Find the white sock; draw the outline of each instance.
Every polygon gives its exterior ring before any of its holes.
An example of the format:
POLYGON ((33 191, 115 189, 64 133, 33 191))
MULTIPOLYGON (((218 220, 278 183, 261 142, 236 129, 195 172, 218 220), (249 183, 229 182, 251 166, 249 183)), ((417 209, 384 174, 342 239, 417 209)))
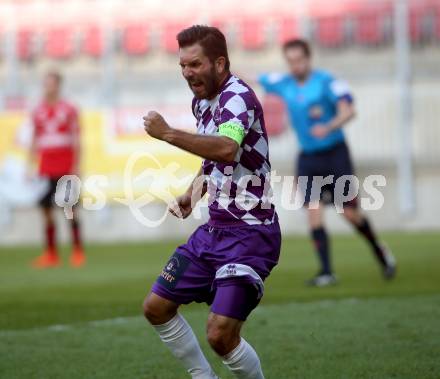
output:
POLYGON ((178 314, 165 324, 157 325, 153 325, 162 340, 169 349, 170 349, 174 356, 180 360, 192 378, 203 379, 213 379, 217 378, 202 351, 195 335, 192 329, 185 319, 180 315, 178 314))
POLYGON ((228 354, 223 357, 223 362, 237 378, 242 379, 264 379, 264 377, 261 366, 260 361, 256 352, 249 343, 247 343, 242 337, 239 345, 232 351, 228 354))

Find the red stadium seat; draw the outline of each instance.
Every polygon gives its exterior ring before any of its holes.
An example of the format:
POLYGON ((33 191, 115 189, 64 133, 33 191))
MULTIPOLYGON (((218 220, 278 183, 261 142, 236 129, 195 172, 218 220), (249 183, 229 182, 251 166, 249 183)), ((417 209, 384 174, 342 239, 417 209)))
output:
POLYGON ((265 95, 262 101, 262 105, 264 113, 266 129, 269 136, 274 136, 282 134, 284 132, 286 124, 286 114, 284 102, 278 97, 274 95, 265 95))
POLYGON ((50 29, 49 29, 46 35, 45 47, 44 48, 45 54, 51 58, 58 59, 66 59, 72 57, 74 53, 74 30, 70 27, 59 27, 50 29))
POLYGON ((126 53, 130 55, 137 55, 137 56, 146 54, 149 50, 150 46, 149 39, 149 30, 147 26, 143 23, 139 24, 135 24, 129 25, 124 29, 122 43, 123 48, 126 53))
POLYGON ((285 18, 278 21, 279 28, 278 29, 278 38, 277 38, 279 43, 282 44, 285 42, 294 38, 298 38, 300 34, 298 28, 298 24, 296 19, 290 18, 285 18))
POLYGON ((221 31, 226 35, 226 30, 227 26, 225 21, 217 19, 213 19, 215 20, 210 20, 212 21, 208 24, 210 25, 217 28, 221 31))
POLYGON ((328 47, 337 47, 343 45, 344 41, 344 21, 343 17, 339 16, 335 16, 331 17, 324 17, 317 20, 317 24, 316 37, 318 42, 321 46, 328 47))
POLYGON ((385 41, 384 30, 383 28, 385 19, 389 14, 389 9, 384 7, 383 8, 371 9, 365 10, 359 14, 355 17, 355 39, 357 43, 364 45, 379 45, 385 41))
POLYGON ((178 44, 176 39, 176 35, 183 29, 187 27, 191 23, 168 23, 164 25, 162 33, 162 47, 166 52, 175 54, 178 50, 178 44))
POLYGON ((16 42, 16 47, 17 55, 19 59, 25 61, 30 60, 33 56, 34 52, 32 46, 33 41, 34 31, 27 29, 21 29, 17 31, 16 42))
POLYGON ((249 50, 255 50, 263 48, 266 42, 265 33, 264 26, 265 28, 265 23, 263 19, 246 19, 241 22, 240 29, 240 43, 244 49, 249 50))
POLYGON ((413 43, 418 43, 430 41, 440 38, 440 3, 436 4, 427 2, 415 3, 410 10, 410 21, 409 25, 410 31, 410 38, 413 43))
POLYGON ((82 52, 87 55, 97 58, 102 56, 104 49, 103 33, 102 29, 97 26, 93 25, 86 28, 84 32, 82 43, 82 52))
POLYGON ((438 4, 435 13, 435 19, 434 24, 435 22, 435 33, 436 39, 440 41, 440 4, 438 4))
POLYGON ((417 43, 421 41, 422 39, 422 25, 423 14, 422 14, 416 10, 413 10, 410 14, 409 24, 410 34, 410 38, 413 43, 417 43))

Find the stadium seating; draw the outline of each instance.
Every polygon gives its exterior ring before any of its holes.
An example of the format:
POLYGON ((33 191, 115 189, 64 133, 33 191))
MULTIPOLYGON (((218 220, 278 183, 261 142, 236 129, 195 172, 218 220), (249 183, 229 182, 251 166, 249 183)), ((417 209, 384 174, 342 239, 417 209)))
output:
POLYGON ((283 43, 289 40, 294 38, 299 37, 300 33, 299 32, 298 23, 296 19, 294 18, 284 18, 277 21, 278 29, 277 38, 279 43, 283 43))
POLYGON ((355 25, 354 42, 361 45, 368 46, 377 46, 387 42, 386 26, 392 24, 386 21, 391 19, 393 11, 391 2, 375 2, 369 3, 367 2, 354 16, 355 25))
POLYGON ((239 39, 241 47, 246 50, 253 50, 262 49, 265 45, 266 42, 265 29, 266 24, 263 19, 253 18, 255 19, 246 19, 242 20, 240 24, 239 39))
POLYGON ((273 95, 264 95, 262 101, 262 105, 264 113, 265 120, 266 130, 269 136, 276 136, 282 134, 285 129, 286 125, 286 115, 284 102, 277 96, 273 95))
POLYGON ((227 34, 227 23, 222 19, 212 19, 211 21, 210 19, 209 25, 213 26, 219 29, 225 34, 227 34))
POLYGON ((33 41, 34 33, 31 29, 25 28, 23 29, 19 29, 17 33, 16 40, 16 49, 18 58, 23 61, 27 61, 34 57, 33 41))
POLYGON ((316 30, 316 34, 315 36, 319 44, 324 47, 340 47, 344 42, 344 18, 341 16, 335 16, 329 17, 321 18, 317 20, 316 30))
MULTIPOLYGON (((392 43, 392 19, 393 15, 392 2, 387 0, 379 1, 368 1, 348 0, 336 6, 324 1, 315 1, 309 10, 312 23, 312 36, 317 45, 326 48, 344 47, 353 44, 364 46, 378 46, 392 43)), ((16 50, 20 61, 29 61, 36 55, 53 59, 65 59, 74 58, 78 53, 96 58, 102 57, 105 47, 102 25, 89 21, 84 24, 72 20, 69 25, 54 26, 49 23, 19 24, 16 36, 16 50), (80 42, 78 51, 76 42, 80 42)), ((215 15, 209 23, 218 27, 226 33, 230 46, 249 51, 257 51, 267 48, 274 32, 273 39, 279 44, 300 35, 299 21, 293 12, 291 15, 275 14, 271 17, 260 15, 244 16, 231 20, 215 15)), ((169 20, 164 16, 156 21, 158 33, 154 33, 150 24, 143 22, 115 22, 115 27, 108 32, 119 35, 120 30, 120 39, 109 36, 110 40, 121 40, 121 52, 129 56, 140 56, 148 54, 155 45, 156 35, 159 40, 157 46, 162 52, 175 54, 177 50, 176 34, 183 28, 193 23, 185 17, 181 20, 169 20)), ((431 43, 440 40, 440 2, 436 0, 410 0, 410 11, 409 26, 410 36, 412 44, 431 43)))
POLYGON ((138 56, 146 54, 149 50, 150 45, 149 40, 149 31, 148 27, 146 23, 141 23, 137 24, 133 24, 126 26, 123 32, 122 45, 123 50, 129 55, 134 56, 138 56))
POLYGON ((440 4, 438 4, 438 5, 435 12, 435 27, 434 25, 435 31, 435 36, 438 42, 439 40, 440 42, 440 4))
POLYGON ((409 24, 411 41, 416 44, 431 41, 435 39, 440 39, 440 3, 435 6, 436 4, 422 4, 416 4, 411 8, 409 24))
POLYGON ((44 51, 46 55, 50 58, 57 59, 67 59, 72 57, 74 53, 75 48, 74 43, 74 31, 72 27, 56 27, 48 30, 46 34, 44 51))
POLYGON ((82 53, 89 56, 96 58, 101 57, 104 52, 104 48, 103 33, 102 29, 95 25, 91 25, 86 27, 84 31, 83 36, 81 48, 82 53))
POLYGON ((168 22, 163 25, 162 34, 162 48, 168 53, 176 53, 178 50, 178 44, 176 38, 177 33, 189 25, 189 23, 179 22, 180 23, 172 22, 168 22))
POLYGON ((373 12, 369 12, 367 13, 363 13, 356 16, 355 29, 355 41, 362 45, 378 45, 384 41, 384 36, 381 29, 382 27, 382 18, 380 14, 373 12))

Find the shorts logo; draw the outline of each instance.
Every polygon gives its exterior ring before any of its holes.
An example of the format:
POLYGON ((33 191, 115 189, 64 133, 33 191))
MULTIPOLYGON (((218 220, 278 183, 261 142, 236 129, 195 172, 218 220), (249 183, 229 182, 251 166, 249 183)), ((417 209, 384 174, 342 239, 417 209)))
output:
POLYGON ((174 258, 173 257, 172 261, 171 261, 167 264, 166 269, 168 271, 173 271, 174 267, 177 266, 178 266, 178 260, 174 258))
POLYGON ((226 275, 229 276, 235 276, 237 273, 236 269, 236 265, 234 264, 228 264, 226 268, 226 275))
POLYGON ((190 262, 189 259, 179 254, 175 253, 169 260, 159 275, 158 282, 164 286, 169 289, 174 289, 181 276, 188 266, 190 262))
POLYGON ((175 274, 179 266, 179 261, 176 257, 172 257, 166 266, 162 271, 160 275, 164 280, 171 284, 176 280, 175 274))

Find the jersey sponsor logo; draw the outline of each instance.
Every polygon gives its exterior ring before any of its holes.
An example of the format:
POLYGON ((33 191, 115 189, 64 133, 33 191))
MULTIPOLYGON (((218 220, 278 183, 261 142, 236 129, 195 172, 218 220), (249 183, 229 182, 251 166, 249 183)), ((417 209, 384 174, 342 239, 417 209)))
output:
POLYGON ((305 102, 305 96, 301 93, 299 93, 298 95, 297 93, 296 100, 298 103, 302 103, 305 102))
POLYGON ((184 256, 178 253, 174 253, 165 266, 159 275, 158 282, 165 287, 169 289, 174 289, 182 275, 186 270, 190 262, 190 260, 184 256))
POLYGON ((35 116, 36 130, 36 140, 37 146, 41 149, 71 146, 73 143, 73 134, 77 129, 76 120, 69 120, 69 109, 61 104, 55 108, 52 114, 45 108, 37 109, 35 116))

